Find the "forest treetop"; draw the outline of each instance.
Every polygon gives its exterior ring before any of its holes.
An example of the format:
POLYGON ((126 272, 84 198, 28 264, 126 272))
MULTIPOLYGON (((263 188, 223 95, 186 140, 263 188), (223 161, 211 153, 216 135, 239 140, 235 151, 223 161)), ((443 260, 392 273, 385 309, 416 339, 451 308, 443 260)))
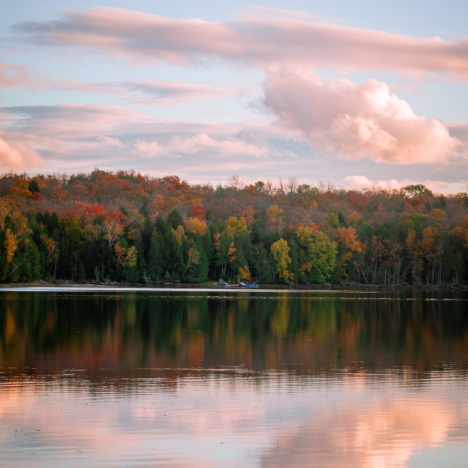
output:
POLYGON ((279 182, 261 181, 247 185, 237 176, 232 176, 226 185, 190 184, 176 176, 152 177, 132 171, 109 172, 96 169, 88 174, 56 175, 33 175, 9 173, 0 176, 0 201, 1 263, 3 281, 31 281, 39 278, 86 279, 151 282, 168 281, 205 281, 208 276, 247 280, 315 283, 348 281, 385 284, 416 283, 466 282, 468 237, 468 194, 462 193, 445 196, 433 193, 423 185, 410 185, 398 190, 375 188, 356 190, 338 189, 328 182, 313 186, 301 184, 294 178, 279 182))

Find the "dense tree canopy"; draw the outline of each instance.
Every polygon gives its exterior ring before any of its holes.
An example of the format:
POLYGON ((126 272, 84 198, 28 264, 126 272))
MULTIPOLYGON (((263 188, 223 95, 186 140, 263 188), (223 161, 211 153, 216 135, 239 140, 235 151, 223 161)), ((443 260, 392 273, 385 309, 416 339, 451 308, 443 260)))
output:
POLYGON ((67 176, 46 175, 6 174, 0 177, 0 280, 4 282, 31 282, 39 279, 88 280, 150 283, 169 282, 202 282, 212 279, 294 283, 357 282, 368 284, 432 284, 468 282, 468 197, 465 193, 445 197, 435 194, 422 185, 408 186, 400 190, 367 189, 350 191, 337 189, 329 184, 312 187, 293 180, 275 185, 267 181, 244 186, 238 177, 232 177, 227 186, 191 185, 175 176, 156 178, 129 171, 107 172, 96 169, 92 173, 67 176))

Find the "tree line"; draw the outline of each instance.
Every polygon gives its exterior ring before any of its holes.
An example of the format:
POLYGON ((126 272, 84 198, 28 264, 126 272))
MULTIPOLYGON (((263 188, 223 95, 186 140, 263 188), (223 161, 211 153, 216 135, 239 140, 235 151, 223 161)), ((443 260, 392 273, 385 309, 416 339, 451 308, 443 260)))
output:
POLYGON ((323 183, 316 187, 298 183, 294 178, 274 184, 269 181, 246 185, 236 176, 232 176, 226 185, 189 184, 176 176, 157 178, 129 171, 108 172, 97 169, 88 174, 60 175, 34 175, 9 173, 0 176, 0 281, 5 282, 31 282, 39 280, 54 280, 142 283, 202 283, 210 279, 253 281, 265 284, 274 283, 317 284, 330 283, 397 284, 467 284, 468 277, 468 194, 462 193, 446 196, 434 194, 423 185, 410 185, 399 190, 372 189, 358 190, 342 190, 323 183))

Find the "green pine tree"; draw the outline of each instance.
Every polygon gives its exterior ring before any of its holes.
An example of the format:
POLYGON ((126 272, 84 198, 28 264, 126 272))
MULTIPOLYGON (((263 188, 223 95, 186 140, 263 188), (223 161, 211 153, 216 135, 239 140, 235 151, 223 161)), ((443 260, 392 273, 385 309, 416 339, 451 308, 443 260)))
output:
POLYGON ((166 222, 168 226, 172 227, 172 229, 176 230, 179 225, 184 226, 184 222, 180 212, 176 208, 169 213, 166 222))

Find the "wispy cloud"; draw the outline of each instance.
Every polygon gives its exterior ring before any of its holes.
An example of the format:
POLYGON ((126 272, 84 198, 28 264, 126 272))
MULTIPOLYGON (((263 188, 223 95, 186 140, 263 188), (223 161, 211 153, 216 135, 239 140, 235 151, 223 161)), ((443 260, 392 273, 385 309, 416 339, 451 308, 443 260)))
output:
POLYGON ((43 89, 45 83, 42 79, 38 79, 31 71, 30 67, 23 65, 19 65, 0 63, 0 88, 6 89, 9 88, 25 88, 37 90, 43 89))
POLYGON ((416 73, 445 72, 455 75, 468 76, 468 37, 448 41, 438 37, 422 38, 313 21, 305 13, 302 20, 298 14, 275 18, 253 15, 234 22, 210 22, 197 19, 173 19, 146 13, 115 8, 94 8, 81 11, 65 10, 60 18, 47 21, 25 22, 13 26, 13 31, 19 39, 38 46, 77 47, 92 53, 104 54, 110 57, 122 57, 132 62, 157 60, 178 65, 194 65, 211 60, 227 60, 250 66, 261 67, 289 64, 346 71, 365 70, 379 70, 416 73))
POLYGON ((101 105, 88 105, 25 106, 0 108, 0 117, 10 129, 8 133, 9 141, 18 144, 22 141, 42 155, 46 162, 53 162, 56 169, 69 171, 89 165, 91 169, 98 163, 105 167, 113 166, 138 168, 143 166, 146 171, 156 169, 165 173, 199 174, 225 171, 229 174, 235 171, 235 167, 260 168, 265 165, 265 157, 271 165, 275 159, 283 161, 293 154, 289 151, 276 147, 269 142, 276 134, 268 127, 257 123, 223 124, 207 122, 173 121, 152 118, 144 113, 116 106, 101 105))
POLYGON ((178 102, 183 103, 196 100, 203 100, 214 99, 224 96, 240 95, 239 87, 235 84, 231 88, 207 84, 176 81, 160 81, 156 80, 132 81, 114 81, 82 83, 75 80, 38 77, 31 68, 23 65, 12 65, 0 63, 0 89, 13 88, 37 91, 74 92, 101 95, 115 95, 129 101, 152 105, 165 105, 174 104, 178 102))

